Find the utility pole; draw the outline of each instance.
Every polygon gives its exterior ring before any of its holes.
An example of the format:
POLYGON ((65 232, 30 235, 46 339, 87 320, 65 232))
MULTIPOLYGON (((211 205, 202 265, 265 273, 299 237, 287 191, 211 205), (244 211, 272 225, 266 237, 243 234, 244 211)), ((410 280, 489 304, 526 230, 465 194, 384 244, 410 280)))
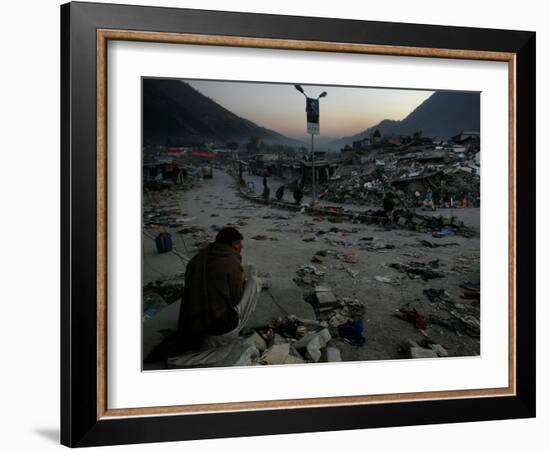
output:
POLYGON ((320 134, 319 119, 319 99, 327 96, 326 90, 323 92, 315 99, 307 97, 301 85, 295 85, 296 90, 303 94, 306 99, 307 129, 308 133, 311 134, 311 155, 312 177, 312 202, 311 207, 315 209, 317 201, 316 184, 317 184, 316 177, 315 163, 314 142, 314 134, 320 134))
POLYGON ((316 180, 315 163, 314 142, 314 135, 315 134, 311 133, 311 155, 312 177, 312 207, 316 207, 316 180))

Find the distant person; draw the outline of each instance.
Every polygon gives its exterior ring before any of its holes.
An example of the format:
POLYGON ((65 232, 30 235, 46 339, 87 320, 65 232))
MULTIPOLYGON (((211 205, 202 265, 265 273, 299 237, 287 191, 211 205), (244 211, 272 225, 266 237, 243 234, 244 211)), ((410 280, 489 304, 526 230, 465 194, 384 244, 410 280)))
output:
POLYGON ((270 190, 267 184, 267 179, 265 175, 263 177, 263 185, 264 187, 262 195, 265 204, 267 205, 269 204, 270 194, 270 190))
POLYGON ((462 207, 464 208, 468 208, 469 206, 469 201, 467 197, 465 196, 464 195, 462 202, 462 207))
POLYGON ((421 206, 421 198, 420 200, 421 195, 419 191, 417 189, 414 194, 415 198, 415 205, 417 206, 421 206))
POLYGON ((425 206, 426 208, 430 208, 433 211, 435 211, 435 207, 434 202, 432 189, 428 188, 426 193, 425 200, 425 206))
POLYGON ((391 192, 387 192, 389 193, 386 193, 383 199, 383 208, 386 215, 390 215, 392 211, 394 208, 394 194, 391 192))
POLYGON ((284 185, 282 185, 277 189, 276 194, 276 198, 279 202, 280 201, 283 199, 284 193, 284 189, 285 189, 284 185))
POLYGON ((451 205, 450 197, 448 193, 445 193, 443 196, 443 207, 445 208, 449 208, 451 205))
POLYGON ((303 197, 303 187, 296 179, 295 186, 293 191, 293 195, 295 202, 296 205, 300 205, 303 197))
POLYGON ((180 309, 178 327, 176 335, 182 349, 196 350, 224 345, 231 342, 236 338, 255 308, 264 283, 255 273, 255 269, 251 266, 250 273, 246 275, 241 263, 242 241, 243 237, 239 231, 232 227, 224 227, 218 233, 214 242, 208 245, 190 260, 186 267, 184 291, 180 309))
POLYGON ((238 162, 239 178, 239 185, 244 187, 245 183, 243 176, 243 171, 242 162, 240 161, 238 162))

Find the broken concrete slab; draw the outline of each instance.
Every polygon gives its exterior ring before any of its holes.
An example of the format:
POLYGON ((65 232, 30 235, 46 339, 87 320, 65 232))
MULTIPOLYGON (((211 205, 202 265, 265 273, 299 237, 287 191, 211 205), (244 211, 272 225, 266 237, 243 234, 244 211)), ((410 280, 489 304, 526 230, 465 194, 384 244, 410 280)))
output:
POLYGON ((306 319, 315 320, 316 316, 313 307, 303 300, 302 290, 288 277, 276 277, 272 276, 272 287, 267 291, 262 291, 256 307, 252 313, 246 325, 251 328, 259 328, 264 326, 274 318, 282 316, 285 317, 290 314, 306 319))
POLYGON ((280 344, 274 345, 268 348, 257 360, 260 364, 267 365, 271 365, 284 364, 286 359, 289 357, 290 347, 289 343, 280 344))
POLYGON ((256 332, 255 332, 247 338, 246 341, 253 345, 257 348, 259 352, 263 352, 267 349, 267 345, 264 339, 256 332))
POLYGON ((298 356, 290 355, 288 355, 285 359, 283 363, 284 364, 303 364, 307 362, 302 358, 298 356))
POLYGON ((438 344, 430 344, 430 348, 440 357, 444 357, 448 356, 448 352, 442 345, 438 344))
POLYGON ((274 333, 273 338, 273 344, 276 345, 286 343, 287 341, 286 339, 277 333, 274 333))
POLYGON ((339 313, 335 313, 329 320, 329 326, 335 328, 336 328, 340 325, 347 323, 350 319, 350 317, 339 313))
POLYGON ((324 286, 317 286, 315 289, 315 293, 318 303, 319 307, 328 307, 333 306, 338 304, 338 302, 332 291, 330 287, 324 286))
POLYGON ((326 361, 329 362, 340 362, 342 361, 341 354, 340 350, 338 348, 334 347, 328 347, 324 350, 326 350, 326 361))
POLYGON ((420 347, 412 347, 411 346, 410 351, 411 358, 415 359, 428 358, 438 358, 438 354, 433 350, 427 349, 420 347))
POLYGON ((330 333, 327 328, 322 330, 316 333, 311 333, 305 336, 293 345, 295 349, 300 349, 305 347, 307 354, 313 361, 318 362, 321 356, 321 351, 332 338, 330 333))

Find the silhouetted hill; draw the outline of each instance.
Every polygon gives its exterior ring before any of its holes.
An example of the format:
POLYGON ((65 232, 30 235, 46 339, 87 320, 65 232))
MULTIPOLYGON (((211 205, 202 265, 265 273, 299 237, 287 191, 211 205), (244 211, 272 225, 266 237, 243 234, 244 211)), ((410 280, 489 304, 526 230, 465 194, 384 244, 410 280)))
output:
POLYGON ((412 135, 417 131, 422 131, 422 135, 438 139, 447 139, 463 131, 480 131, 480 94, 476 93, 454 92, 435 92, 404 119, 400 121, 385 119, 378 124, 355 135, 343 138, 332 142, 331 147, 341 147, 354 141, 367 137, 378 128, 382 135, 392 134, 405 135, 412 135))
POLYGON ((202 94, 186 83, 179 80, 159 79, 143 79, 143 132, 144 144, 179 146, 185 146, 209 142, 215 142, 222 145, 230 141, 242 143, 248 142, 251 136, 255 136, 266 143, 273 143, 298 146, 302 143, 249 121, 236 115, 202 94))

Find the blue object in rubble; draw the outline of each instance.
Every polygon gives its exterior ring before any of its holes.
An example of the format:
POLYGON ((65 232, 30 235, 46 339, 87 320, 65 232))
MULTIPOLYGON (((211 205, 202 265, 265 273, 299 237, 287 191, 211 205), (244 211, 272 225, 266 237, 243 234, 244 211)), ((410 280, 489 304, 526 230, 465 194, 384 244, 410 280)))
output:
POLYGON ((162 232, 156 237, 155 241, 158 253, 166 253, 172 251, 173 243, 172 239, 170 234, 166 232, 162 232))
POLYGON ((442 227, 440 231, 432 234, 435 237, 440 237, 438 238, 445 237, 455 236, 455 231, 450 227, 444 226, 446 227, 442 227))
POLYGON ((340 336, 349 341, 352 345, 359 346, 363 346, 365 342, 365 339, 363 335, 363 324, 362 320, 354 320, 338 326, 338 332, 340 336))

